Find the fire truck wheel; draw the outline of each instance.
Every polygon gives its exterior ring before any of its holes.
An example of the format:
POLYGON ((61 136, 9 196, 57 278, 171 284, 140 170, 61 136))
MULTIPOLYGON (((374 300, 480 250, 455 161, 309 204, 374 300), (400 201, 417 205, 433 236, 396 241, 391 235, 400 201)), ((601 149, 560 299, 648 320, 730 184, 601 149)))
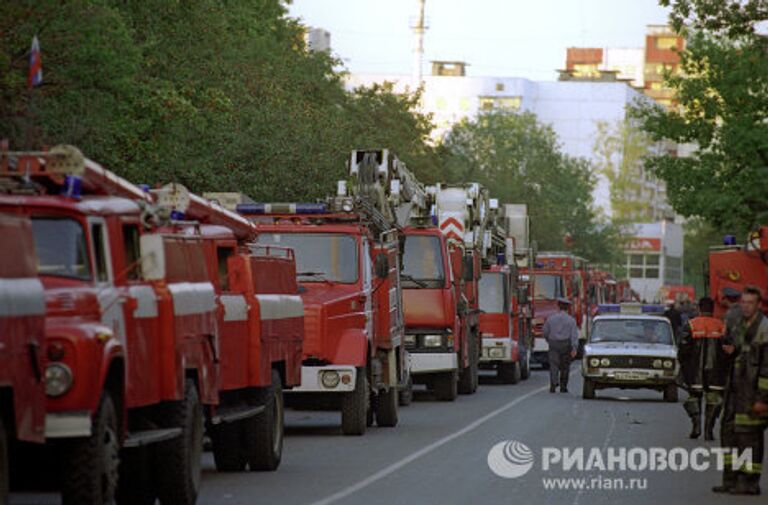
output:
POLYGON ((399 405, 402 406, 407 406, 411 404, 413 399, 413 382, 411 377, 409 377, 407 383, 399 393, 398 397, 399 405))
POLYGON ((457 398, 458 390, 457 371, 453 370, 453 371, 441 373, 436 375, 433 380, 434 393, 437 400, 442 401, 453 401, 457 398))
POLYGON ((156 498, 152 476, 153 472, 149 447, 141 447, 122 451, 119 470, 120 475, 116 502, 121 505, 154 505, 156 498))
POLYGON ((160 501, 165 505, 191 505, 196 502, 201 480, 201 460, 203 445, 203 435, 204 427, 203 412, 196 386, 193 380, 187 379, 185 385, 185 395, 184 400, 170 403, 164 418, 169 427, 182 427, 182 435, 156 446, 156 467, 158 482, 157 488, 160 501))
POLYGON ((471 332, 468 344, 469 365, 461 370, 459 377, 458 390, 459 394, 473 394, 477 389, 479 381, 478 372, 479 367, 478 362, 479 358, 477 352, 477 336, 475 332, 471 332))
POLYGON ((595 389, 596 389, 594 381, 590 379, 586 378, 583 381, 583 395, 582 395, 584 399, 595 399, 595 389))
POLYGON ((0 504, 4 504, 8 503, 9 483, 9 472, 8 449, 8 439, 2 416, 0 416, 0 504))
POLYGON ((253 471, 275 471, 280 465, 283 447, 284 427, 284 404, 281 377, 278 371, 272 370, 271 386, 264 389, 262 399, 265 409, 261 414, 256 416, 247 422, 246 437, 246 450, 249 467, 253 471))
POLYGON ((366 430, 370 405, 367 375, 365 368, 358 368, 355 386, 355 390, 343 395, 341 408, 342 426, 342 433, 345 435, 363 435, 366 430))
POLYGON ((217 470, 221 472, 239 472, 244 471, 247 463, 245 451, 243 449, 243 442, 240 436, 244 433, 243 422, 237 421, 230 423, 225 423, 210 430, 209 432, 211 440, 214 462, 217 470))
POLYGON ((530 360, 531 358, 530 351, 527 347, 524 352, 523 352, 520 371, 520 375, 522 380, 527 380, 530 376, 531 369, 530 368, 530 360))
POLYGON ((667 386, 666 387, 663 392, 663 398, 665 402, 675 403, 678 402, 678 387, 676 383, 674 383, 667 386))
POLYGON ((118 481, 119 446, 117 417, 111 396, 106 392, 102 398, 98 409, 92 421, 92 435, 87 438, 73 440, 65 446, 65 462, 62 473, 62 503, 67 504, 94 504, 113 503, 117 489, 118 481))
POLYGON ((521 370, 519 361, 512 363, 500 363, 497 367, 497 375, 501 382, 505 384, 516 384, 520 381, 521 375, 521 370))
POLYGON ((375 411, 377 425, 381 427, 395 427, 398 423, 398 391, 397 387, 390 387, 388 391, 383 390, 379 392, 378 397, 376 412, 375 411))

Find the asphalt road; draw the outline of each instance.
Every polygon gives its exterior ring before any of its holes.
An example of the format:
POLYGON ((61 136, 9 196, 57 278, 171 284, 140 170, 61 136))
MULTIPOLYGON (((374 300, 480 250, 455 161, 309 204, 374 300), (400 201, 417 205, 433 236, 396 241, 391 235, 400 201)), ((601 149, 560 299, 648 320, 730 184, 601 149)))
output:
MULTIPOLYGON (((601 472, 595 468, 565 472, 555 464, 547 472, 543 468, 543 450, 565 449, 601 452, 605 460, 608 450, 630 449, 715 447, 715 443, 687 439, 689 425, 681 404, 662 403, 660 393, 649 391, 600 390, 596 401, 581 400, 581 381, 575 364, 570 393, 549 394, 546 372, 535 371, 530 379, 517 385, 500 385, 486 379, 476 395, 459 397, 455 403, 434 402, 426 393, 417 394, 414 404, 402 409, 398 428, 372 428, 362 437, 342 437, 339 427, 340 415, 332 412, 288 412, 283 463, 276 473, 217 474, 210 453, 205 453, 201 504, 249 505, 254 503, 307 504, 385 504, 546 503, 550 504, 665 503, 727 504, 760 500, 713 495, 709 488, 720 480, 712 456, 710 470, 621 471, 601 472), (519 478, 501 478, 490 470, 486 459, 493 446, 509 439, 526 445, 534 455, 533 467, 519 478), (549 485, 570 485, 571 489, 544 489, 549 485), (572 483, 549 480, 563 478, 578 479, 572 483)), ((14 494, 11 504, 59 503, 55 495, 14 494)))

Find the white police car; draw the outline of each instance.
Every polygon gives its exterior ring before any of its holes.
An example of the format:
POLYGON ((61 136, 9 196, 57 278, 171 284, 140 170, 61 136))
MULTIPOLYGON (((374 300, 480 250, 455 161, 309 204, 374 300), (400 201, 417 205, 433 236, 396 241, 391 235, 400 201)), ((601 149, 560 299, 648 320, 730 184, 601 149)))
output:
POLYGON ((609 388, 632 389, 648 388, 662 392, 665 401, 674 402, 678 400, 677 379, 679 368, 676 346, 671 326, 667 319, 659 315, 664 308, 656 305, 623 304, 619 305, 601 305, 593 322, 582 360, 583 398, 594 399, 596 390, 609 388))

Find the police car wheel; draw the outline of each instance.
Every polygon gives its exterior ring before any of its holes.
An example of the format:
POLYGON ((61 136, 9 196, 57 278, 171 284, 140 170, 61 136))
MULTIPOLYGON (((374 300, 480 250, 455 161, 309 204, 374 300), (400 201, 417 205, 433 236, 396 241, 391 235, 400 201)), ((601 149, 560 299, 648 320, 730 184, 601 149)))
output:
POLYGON ((590 379, 585 378, 583 382, 583 399, 595 399, 595 389, 596 389, 594 381, 590 379))
POLYGON ((8 442, 8 439, 2 416, 0 416, 0 503, 4 504, 8 502, 9 482, 8 442))

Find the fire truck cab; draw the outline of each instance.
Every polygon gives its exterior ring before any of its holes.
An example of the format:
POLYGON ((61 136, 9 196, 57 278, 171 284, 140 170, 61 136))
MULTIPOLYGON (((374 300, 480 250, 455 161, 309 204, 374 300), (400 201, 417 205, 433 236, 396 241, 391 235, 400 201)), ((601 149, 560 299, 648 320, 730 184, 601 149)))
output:
POLYGON ((708 267, 708 284, 710 296, 716 301, 715 317, 723 317, 728 309, 728 305, 723 292, 724 288, 732 288, 741 291, 748 285, 756 286, 761 289, 763 295, 761 307, 764 313, 768 314, 768 226, 763 226, 756 231, 750 233, 744 245, 736 245, 734 236, 726 237, 725 245, 710 248, 708 267))
POLYGON ((24 443, 42 444, 45 440, 45 376, 43 352, 44 348, 45 300, 43 287, 37 276, 36 264, 31 225, 28 219, 3 213, 0 217, 0 236, 4 237, 3 253, 0 257, 0 503, 7 504, 9 488, 11 451, 24 451, 24 443))

